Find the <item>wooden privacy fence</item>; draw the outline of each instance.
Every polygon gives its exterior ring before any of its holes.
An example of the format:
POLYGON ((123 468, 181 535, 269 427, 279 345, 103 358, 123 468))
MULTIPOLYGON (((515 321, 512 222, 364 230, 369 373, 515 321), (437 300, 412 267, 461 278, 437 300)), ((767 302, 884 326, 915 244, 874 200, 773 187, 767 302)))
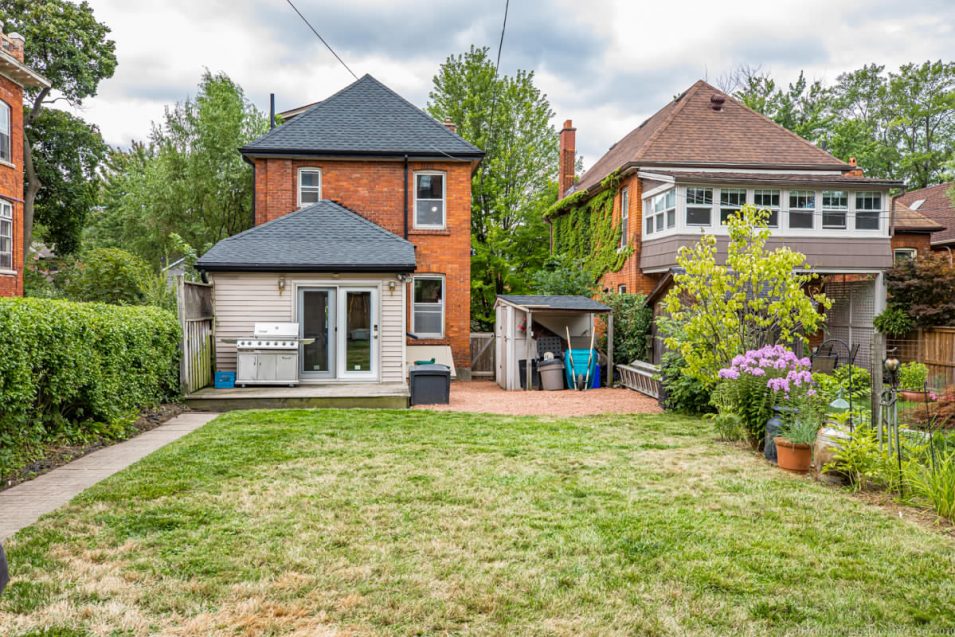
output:
POLYGON ((177 302, 179 322, 182 329, 182 354, 180 364, 181 387, 184 394, 189 394, 211 384, 214 338, 214 322, 212 296, 212 286, 209 284, 185 281, 181 275, 177 279, 177 302))
POLYGON ((955 384, 955 327, 936 327, 936 328, 916 330, 903 339, 888 339, 888 349, 896 348, 895 354, 902 362, 915 361, 924 363, 929 368, 928 379, 929 385, 937 389, 941 389, 947 386, 955 384))
POLYGON ((495 333, 471 333, 470 338, 471 364, 471 375, 477 377, 493 377, 495 373, 495 333))

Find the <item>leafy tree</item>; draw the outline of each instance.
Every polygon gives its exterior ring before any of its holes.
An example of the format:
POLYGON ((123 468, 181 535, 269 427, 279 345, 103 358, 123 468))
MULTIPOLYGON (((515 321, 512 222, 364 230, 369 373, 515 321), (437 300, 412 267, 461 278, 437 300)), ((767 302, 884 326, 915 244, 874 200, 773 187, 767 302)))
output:
MULTIPOLYGON (((614 325, 614 356, 618 361, 629 362, 636 360, 645 360, 648 352, 648 337, 651 331, 653 319, 653 309, 646 305, 646 296, 641 294, 615 293, 611 292, 603 295, 600 301, 612 309, 614 325)), ((603 347, 607 347, 604 341, 603 347)))
POLYGON ((778 89, 774 80, 757 69, 742 69, 742 76, 734 80, 739 87, 734 95, 750 108, 767 116, 780 125, 812 141, 819 139, 829 127, 832 117, 828 112, 829 92, 819 81, 809 82, 802 71, 794 83, 790 83, 786 89, 778 89))
POLYGON ((133 254, 117 248, 102 248, 90 250, 73 263, 62 275, 65 282, 63 286, 67 296, 72 300, 87 302, 100 302, 121 305, 138 305, 145 304, 153 273, 145 261, 133 254))
POLYGON ((103 197, 103 209, 93 220, 88 235, 91 245, 125 247, 157 267, 167 257, 181 255, 183 243, 201 249, 249 227, 252 222, 252 172, 237 151, 239 147, 264 133, 268 125, 267 118, 246 100, 241 88, 224 74, 213 75, 207 71, 203 76, 196 96, 167 110, 164 120, 154 126, 150 143, 134 143, 129 152, 116 152, 109 158, 103 197))
POLYGON ((768 212, 748 205, 728 219, 729 242, 725 266, 717 264, 716 236, 704 234, 695 246, 681 248, 676 259, 684 273, 674 275, 674 284, 664 300, 664 307, 669 317, 659 322, 667 347, 681 355, 686 364, 685 373, 707 384, 715 383, 719 369, 727 367, 734 356, 771 344, 791 343, 796 339, 806 341, 804 334, 814 333, 822 324, 825 316, 816 310, 816 303, 828 309, 830 302, 823 294, 809 296, 803 287, 815 278, 803 254, 784 247, 769 251, 766 246, 771 233, 768 229, 768 212))
MULTIPOLYGON (((920 256, 916 259, 903 260, 885 274, 889 301, 889 309, 902 310, 908 317, 910 326, 918 327, 955 326, 955 270, 950 263, 947 255, 933 255, 920 256)), ((902 331, 905 323, 896 313, 880 319, 885 327, 889 327, 888 323, 891 317, 898 326, 898 331, 902 331)))
POLYGON ((486 49, 471 47, 467 53, 449 56, 434 78, 426 111, 439 120, 449 119, 456 124, 458 134, 487 153, 472 181, 472 320, 485 327, 492 322, 495 295, 506 292, 526 292, 530 287, 532 274, 542 266, 548 255, 547 229, 541 213, 557 199, 557 188, 553 182, 558 160, 558 135, 549 122, 553 116, 547 97, 535 86, 533 73, 519 70, 513 77, 499 75, 486 49))
POLYGON ((531 282, 533 293, 543 295, 577 295, 589 297, 593 295, 596 289, 596 284, 592 275, 583 262, 564 258, 554 258, 545 263, 542 269, 533 274, 531 282))
MULTIPOLYGON (((100 82, 112 76, 116 66, 115 43, 108 38, 109 28, 95 19, 92 8, 86 1, 77 3, 66 0, 0 0, 0 16, 9 31, 17 31, 26 38, 25 63, 51 81, 52 88, 32 89, 25 92, 24 118, 24 171, 26 183, 23 220, 24 256, 28 256, 31 244, 36 201, 44 184, 34 162, 33 150, 37 131, 33 126, 45 106, 57 100, 63 100, 74 106, 80 105, 84 99, 95 95, 100 82)), ((46 132, 63 132, 58 128, 46 128, 46 132)), ((50 140, 43 140, 52 145, 64 145, 50 140)))
POLYGON ((43 227, 43 238, 60 256, 72 254, 78 249, 82 231, 89 213, 98 203, 99 180, 97 173, 108 151, 97 127, 61 110, 43 109, 29 126, 29 134, 34 141, 34 159, 36 174, 43 187, 38 193, 36 201, 35 222, 43 227))

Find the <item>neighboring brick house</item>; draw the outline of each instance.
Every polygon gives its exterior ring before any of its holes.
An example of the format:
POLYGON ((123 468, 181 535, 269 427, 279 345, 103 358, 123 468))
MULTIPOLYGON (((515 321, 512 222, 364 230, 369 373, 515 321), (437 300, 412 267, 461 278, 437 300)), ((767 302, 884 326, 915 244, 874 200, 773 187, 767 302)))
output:
MULTIPOLYGON (((382 330, 380 351, 356 379, 404 383, 404 366, 420 353, 450 351, 459 378, 470 375, 470 246, 471 177, 484 153, 367 74, 324 101, 287 113, 284 123, 240 150, 254 170, 254 229, 218 244, 197 263, 210 274, 216 289, 217 332, 221 335, 248 335, 253 319, 301 322, 304 338, 318 337, 313 348, 326 347, 320 353, 304 351, 302 375, 304 380, 347 380, 352 374, 353 361, 344 362, 345 332, 365 335, 350 316, 339 315, 340 331, 331 318, 334 306, 347 303, 348 289, 362 286, 371 292, 371 326, 382 330), (402 243, 413 246, 410 268, 405 259, 382 261, 379 247, 399 250, 402 243), (272 254, 279 231, 286 246, 284 256, 272 254), (336 230, 334 243, 323 243, 325 226, 336 230), (288 232, 301 232, 301 242, 290 240, 288 232), (278 291, 277 281, 287 282, 288 293, 278 291), (267 287, 268 300, 254 298, 267 287), (367 224, 354 223, 353 215, 368 220, 367 224), (291 222, 274 225, 288 216, 291 222)), ((218 368, 228 369, 235 364, 234 350, 225 345, 217 350, 218 368)))
POLYGON ((937 250, 948 250, 955 249, 955 204, 952 199, 955 194, 955 183, 948 182, 904 193, 897 198, 897 202, 903 205, 908 209, 935 223, 939 227, 932 231, 929 241, 932 249, 937 250))
POLYGON ((932 239, 942 234, 946 227, 904 204, 900 196, 894 201, 892 247, 895 261, 913 258, 932 252, 932 239))
POLYGON ((14 33, 8 35, 0 33, 0 296, 21 296, 23 292, 24 247, 23 242, 24 169, 23 160, 23 102, 24 88, 45 87, 50 85, 44 78, 24 65, 24 38, 14 33))
MULTIPOLYGON (((882 273, 893 265, 890 212, 893 208, 890 191, 904 186, 896 180, 866 178, 854 162, 845 163, 703 81, 697 82, 611 147, 575 184, 574 168, 576 132, 569 120, 562 131, 558 181, 562 197, 583 191, 589 198, 602 190, 601 182, 615 171, 620 178, 614 200, 614 223, 622 225, 621 202, 626 202, 623 244, 634 250, 619 270, 604 274, 599 284, 603 290, 650 294, 654 300, 662 298, 677 267, 676 258, 679 248, 696 242, 701 232, 715 234, 721 259, 728 241, 724 218, 747 202, 772 211, 770 247, 786 245, 807 255, 809 264, 822 276, 828 293, 836 300, 827 328, 831 334, 864 346, 859 359, 867 359, 872 330, 871 318, 883 307, 885 295, 882 273)), ((563 214, 559 204, 550 216, 563 214)))

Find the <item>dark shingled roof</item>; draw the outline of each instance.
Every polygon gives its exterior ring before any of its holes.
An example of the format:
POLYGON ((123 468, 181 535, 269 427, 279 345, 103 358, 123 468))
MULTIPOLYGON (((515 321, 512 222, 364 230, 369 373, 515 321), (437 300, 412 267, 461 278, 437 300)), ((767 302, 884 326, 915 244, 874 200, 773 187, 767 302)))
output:
POLYGON ((920 214, 933 220, 945 228, 944 230, 932 233, 931 242, 933 246, 955 245, 955 205, 949 197, 949 191, 955 189, 955 183, 950 182, 935 185, 901 194, 896 200, 920 214))
POLYGON ((292 119, 242 148, 243 154, 293 154, 385 156, 393 155, 434 156, 450 156, 463 159, 477 159, 483 157, 484 153, 371 76, 367 75, 324 100, 317 103, 292 119))
POLYGON ((585 296, 557 296, 535 295, 502 295, 497 298, 512 304, 530 309, 583 311, 588 312, 611 312, 611 308, 585 296))
POLYGON ((196 262, 199 269, 213 271, 413 272, 416 266, 415 254, 413 244, 334 202, 322 201, 218 242, 196 262))
POLYGON ((817 186, 888 188, 904 186, 904 182, 900 180, 868 178, 847 173, 833 174, 769 173, 728 172, 720 171, 703 172, 689 171, 672 171, 649 169, 645 173, 663 175, 674 178, 676 183, 748 184, 796 185, 817 186))

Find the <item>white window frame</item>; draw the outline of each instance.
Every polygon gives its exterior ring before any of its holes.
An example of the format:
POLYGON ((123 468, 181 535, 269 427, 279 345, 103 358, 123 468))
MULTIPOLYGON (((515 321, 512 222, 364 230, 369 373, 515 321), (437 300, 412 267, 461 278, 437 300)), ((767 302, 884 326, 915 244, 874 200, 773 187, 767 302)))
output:
POLYGON ((753 203, 759 210, 766 210, 770 212, 770 217, 768 223, 768 227, 772 229, 776 229, 780 228, 781 209, 782 199, 782 192, 780 189, 766 188, 758 188, 753 190, 753 203), (775 195, 777 199, 776 205, 762 205, 757 201, 759 197, 764 196, 771 197, 775 195), (773 223, 772 217, 775 213, 775 223, 773 223))
POLYGON ((646 222, 643 230, 645 236, 662 233, 677 228, 676 218, 677 200, 675 188, 671 188, 645 199, 646 222), (667 204, 667 198, 671 198, 670 205, 667 204), (663 202, 658 206, 658 202, 663 202))
MULTIPOLYGON (((711 227, 713 222, 714 196, 715 189, 710 186, 700 186, 688 185, 684 191, 685 195, 684 200, 685 201, 683 218, 687 227, 711 227), (697 191, 707 191, 709 196, 709 216, 707 224, 690 223, 689 218, 689 212, 690 208, 697 210, 704 210, 708 204, 704 201, 701 203, 690 203, 690 190, 697 191)), ((694 193, 694 198, 696 197, 696 193, 694 193)))
POLYGON ((853 229, 858 230, 872 232, 876 232, 881 229, 883 193, 876 191, 856 191, 851 193, 852 206, 853 210, 853 229), (876 224, 876 228, 860 228, 859 225, 860 214, 862 218, 871 219, 874 214, 876 224), (877 204, 875 208, 868 207, 860 208, 859 205, 860 201, 873 201, 877 204))
POLYGON ((621 191, 621 233, 620 248, 626 248, 629 242, 629 187, 624 187, 621 191))
POLYGON ((440 339, 445 337, 446 325, 446 312, 447 302, 446 293, 447 289, 445 276, 440 274, 423 274, 412 277, 411 293, 412 332, 417 338, 428 339, 440 339), (415 299, 415 286, 418 280, 436 280, 441 282, 441 303, 418 303, 415 299), (439 333, 429 332, 418 332, 417 325, 416 310, 419 305, 428 310, 433 311, 435 306, 439 308, 441 319, 441 330, 439 333))
POLYGON ((317 196, 317 201, 322 201, 322 195, 323 177, 321 168, 313 167, 300 167, 297 172, 297 204, 299 209, 310 205, 314 205, 315 202, 303 203, 302 199, 302 195, 304 188, 302 184, 302 177, 303 173, 315 173, 318 177, 318 187, 310 186, 307 188, 316 190, 317 196))
POLYGON ((893 263, 896 264, 900 263, 901 259, 908 259, 915 260, 919 254, 916 248, 897 248, 893 250, 893 263))
MULTIPOLYGON (((415 229, 438 230, 446 229, 447 225, 447 173, 443 171, 427 170, 413 172, 413 202, 412 206, 413 218, 413 226, 415 229), (418 189, 417 182, 419 176, 442 176, 442 195, 440 200, 442 204, 442 223, 438 225, 426 224, 422 224, 418 222, 418 189)), ((421 201, 439 201, 435 199, 421 199, 421 201)))
POLYGON ((722 187, 719 189, 718 212, 718 220, 720 226, 727 226, 727 220, 725 220, 723 214, 724 210, 728 211, 727 218, 742 209, 749 201, 749 193, 748 189, 740 187, 722 187), (735 204, 724 204, 723 200, 724 195, 742 195, 742 202, 735 204))
POLYGON ((11 164, 13 160, 12 153, 12 110, 9 104, 0 99, 0 162, 11 164), (3 130, 4 126, 6 130, 3 130))
POLYGON ((627 292, 627 285, 625 284, 619 284, 618 286, 617 293, 620 294, 626 294, 627 292))
POLYGON ((819 192, 812 190, 794 189, 787 191, 786 196, 787 211, 786 220, 787 228, 799 232, 814 232, 817 218, 816 211, 820 199, 819 192), (810 227, 797 227, 793 226, 791 218, 794 212, 800 215, 808 215, 810 219, 810 227), (811 197, 811 207, 793 207, 792 199, 795 198, 806 198, 811 197))
POLYGON ((848 227, 850 192, 843 190, 823 190, 821 193, 822 217, 822 230, 846 230, 848 227), (842 215, 843 223, 840 225, 826 224, 826 214, 842 215), (845 197, 845 205, 840 205, 826 204, 827 197, 831 199, 837 196, 845 197))
MULTIPOLYGON (((12 203, 4 199, 0 199, 0 222, 8 222, 9 233, 0 234, 0 238, 6 238, 9 242, 9 250, 0 252, 0 257, 7 257, 9 264, 0 263, 0 271, 13 272, 15 271, 14 267, 15 263, 14 258, 14 232, 13 207, 12 203)), ((0 233, 2 233, 2 227, 3 223, 0 223, 0 233)))

